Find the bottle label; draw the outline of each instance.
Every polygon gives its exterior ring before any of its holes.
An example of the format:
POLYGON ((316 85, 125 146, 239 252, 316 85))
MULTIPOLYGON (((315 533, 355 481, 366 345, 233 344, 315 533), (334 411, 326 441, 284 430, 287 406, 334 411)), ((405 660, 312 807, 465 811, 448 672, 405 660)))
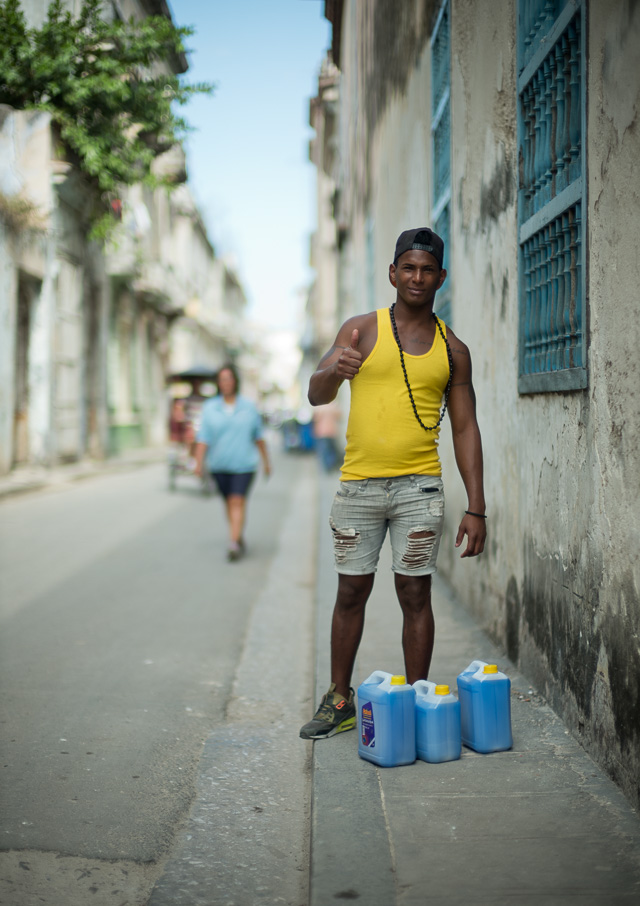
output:
POLYGON ((367 747, 371 748, 375 748, 375 729, 372 703, 368 702, 362 705, 361 714, 362 738, 362 744, 367 747))

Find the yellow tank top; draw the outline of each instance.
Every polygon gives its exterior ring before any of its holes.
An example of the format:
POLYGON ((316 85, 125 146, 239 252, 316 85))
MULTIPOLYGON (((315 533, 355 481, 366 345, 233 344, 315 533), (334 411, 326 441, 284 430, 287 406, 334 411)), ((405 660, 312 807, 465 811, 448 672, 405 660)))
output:
MULTIPOLYGON (((346 435, 347 443, 341 477, 342 481, 413 474, 441 475, 441 466, 437 448, 439 429, 426 432, 416 420, 402 371, 399 352, 393 333, 388 309, 379 309, 377 313, 378 336, 372 351, 351 383, 351 403, 346 435)), ((425 425, 434 425, 438 421, 443 393, 449 378, 449 365, 445 343, 437 327, 434 342, 429 352, 419 356, 404 354, 405 366, 418 412, 425 425)), ((446 334, 446 326, 440 322, 446 334)))

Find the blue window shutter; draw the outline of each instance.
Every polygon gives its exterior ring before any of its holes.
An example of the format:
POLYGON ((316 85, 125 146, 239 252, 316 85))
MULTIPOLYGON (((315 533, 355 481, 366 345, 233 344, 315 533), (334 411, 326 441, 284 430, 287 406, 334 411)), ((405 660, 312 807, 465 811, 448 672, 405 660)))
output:
POLYGON ((435 311, 445 322, 451 324, 451 277, 449 269, 451 228, 450 223, 451 178, 450 93, 450 0, 444 0, 440 8, 431 37, 431 125, 432 147, 433 203, 431 214, 431 227, 445 241, 444 266, 449 272, 445 284, 436 296, 435 311))
POLYGON ((518 0, 518 127, 519 161, 518 220, 519 239, 519 392, 524 393, 573 390, 587 387, 586 348, 586 297, 584 277, 586 249, 586 29, 584 0, 518 0))

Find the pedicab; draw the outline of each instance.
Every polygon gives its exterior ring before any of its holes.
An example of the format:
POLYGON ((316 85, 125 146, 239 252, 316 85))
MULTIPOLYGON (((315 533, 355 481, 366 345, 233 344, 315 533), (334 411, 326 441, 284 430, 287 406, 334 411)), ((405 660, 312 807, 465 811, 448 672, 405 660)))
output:
POLYGON ((195 475, 195 448, 197 433, 200 427, 201 411, 204 402, 216 394, 216 371, 206 366, 199 366, 188 370, 171 374, 167 379, 169 402, 169 455, 168 459, 169 481, 169 490, 176 490, 178 477, 187 477, 192 481, 197 480, 202 494, 210 495, 213 489, 210 476, 206 473, 200 478, 195 475))

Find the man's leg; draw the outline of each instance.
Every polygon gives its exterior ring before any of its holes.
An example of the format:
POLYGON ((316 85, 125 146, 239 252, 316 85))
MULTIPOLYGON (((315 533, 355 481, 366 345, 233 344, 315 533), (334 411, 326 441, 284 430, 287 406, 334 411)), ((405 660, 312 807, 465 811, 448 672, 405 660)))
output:
POLYGON ((398 597, 403 614, 403 630, 402 639, 407 681, 410 685, 420 679, 427 679, 433 650, 435 626, 431 603, 431 576, 409 576, 395 573, 395 584, 398 597))
POLYGON ((355 728, 357 721, 354 697, 349 686, 356 656, 363 630, 365 607, 373 585, 374 573, 361 576, 339 575, 338 592, 333 614, 331 638, 331 663, 332 681, 313 719, 301 728, 300 736, 305 739, 321 739, 355 728))
POLYGON ((357 720, 355 702, 350 686, 354 664, 363 631, 366 605, 372 589, 380 549, 387 531, 385 511, 386 495, 367 481, 349 481, 341 485, 334 499, 329 520, 333 535, 336 568, 339 576, 337 595, 333 613, 331 635, 331 683, 313 719, 302 727, 300 734, 305 739, 325 738, 356 727, 357 720))
POLYGON ((363 632, 366 605, 373 586, 374 573, 358 576, 339 574, 337 598, 333 614, 331 634, 331 679, 337 693, 346 698, 349 696, 351 679, 356 656, 363 632))

